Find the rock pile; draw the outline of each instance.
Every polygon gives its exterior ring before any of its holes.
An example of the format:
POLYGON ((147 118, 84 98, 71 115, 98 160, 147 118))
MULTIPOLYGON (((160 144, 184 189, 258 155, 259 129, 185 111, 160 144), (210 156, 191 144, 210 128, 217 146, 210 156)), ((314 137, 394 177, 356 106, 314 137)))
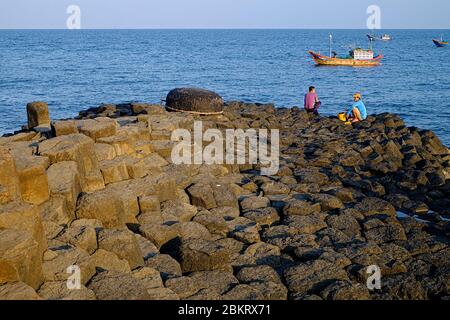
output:
MULTIPOLYGON (((406 126, 398 116, 390 114, 371 116, 363 123, 347 126, 335 119, 309 115, 298 109, 277 109, 272 105, 246 104, 232 101, 224 106, 224 115, 200 116, 166 112, 162 106, 146 104, 105 105, 81 112, 78 119, 52 122, 52 139, 38 131, 23 131, 0 139, 0 299, 297 299, 301 300, 392 299, 449 299, 450 291, 450 152, 432 132, 406 126), (171 132, 178 128, 192 129, 197 118, 210 128, 264 128, 280 130, 281 149, 280 170, 276 176, 260 176, 257 165, 175 165, 171 163, 171 132), (382 269, 381 290, 369 291, 366 285, 368 267, 373 265, 382 269), (68 269, 74 266, 80 269, 80 290, 70 290, 67 285, 68 269)), ((29 107, 29 114, 39 114, 40 107, 29 107)))

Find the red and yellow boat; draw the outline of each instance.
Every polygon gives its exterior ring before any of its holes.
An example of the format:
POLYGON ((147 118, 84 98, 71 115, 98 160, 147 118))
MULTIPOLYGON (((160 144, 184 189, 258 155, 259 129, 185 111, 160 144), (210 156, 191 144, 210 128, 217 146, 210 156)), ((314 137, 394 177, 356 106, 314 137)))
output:
POLYGON ((378 55, 374 57, 374 52, 371 50, 367 50, 359 48, 350 51, 350 55, 347 57, 340 57, 334 56, 334 57, 322 55, 309 50, 309 53, 312 57, 317 65, 334 66, 340 66, 363 67, 371 67, 380 65, 384 55, 378 55))

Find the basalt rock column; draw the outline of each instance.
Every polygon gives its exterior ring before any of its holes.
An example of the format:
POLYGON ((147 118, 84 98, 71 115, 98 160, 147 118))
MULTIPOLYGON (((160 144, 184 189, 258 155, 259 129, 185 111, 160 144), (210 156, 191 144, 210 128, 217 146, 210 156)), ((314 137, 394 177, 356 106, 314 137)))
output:
POLYGON ((30 129, 38 127, 50 127, 50 118, 47 103, 43 102, 32 102, 27 104, 28 127, 30 129))

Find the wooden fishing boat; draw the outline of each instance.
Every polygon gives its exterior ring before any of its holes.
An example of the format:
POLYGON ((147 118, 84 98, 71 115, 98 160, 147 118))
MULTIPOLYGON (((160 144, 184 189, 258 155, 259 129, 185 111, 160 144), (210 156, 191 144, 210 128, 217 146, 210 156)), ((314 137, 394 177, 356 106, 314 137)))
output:
POLYGON ((344 58, 338 57, 325 56, 311 51, 309 53, 317 65, 334 66, 340 66, 363 67, 371 67, 380 65, 383 56, 381 55, 374 57, 374 52, 371 50, 367 50, 358 48, 350 51, 350 56, 344 58))
POLYGON ((438 47, 444 47, 448 45, 449 43, 447 41, 443 41, 443 39, 439 40, 437 39, 433 39, 433 43, 438 47))

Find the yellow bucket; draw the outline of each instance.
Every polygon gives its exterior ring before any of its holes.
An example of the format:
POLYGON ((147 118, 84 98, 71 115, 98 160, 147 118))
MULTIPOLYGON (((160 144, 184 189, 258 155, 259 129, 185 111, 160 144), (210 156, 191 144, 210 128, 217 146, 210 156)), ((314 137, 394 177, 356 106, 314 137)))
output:
POLYGON ((338 116, 339 120, 346 122, 347 120, 346 114, 343 112, 344 113, 339 113, 338 116))

